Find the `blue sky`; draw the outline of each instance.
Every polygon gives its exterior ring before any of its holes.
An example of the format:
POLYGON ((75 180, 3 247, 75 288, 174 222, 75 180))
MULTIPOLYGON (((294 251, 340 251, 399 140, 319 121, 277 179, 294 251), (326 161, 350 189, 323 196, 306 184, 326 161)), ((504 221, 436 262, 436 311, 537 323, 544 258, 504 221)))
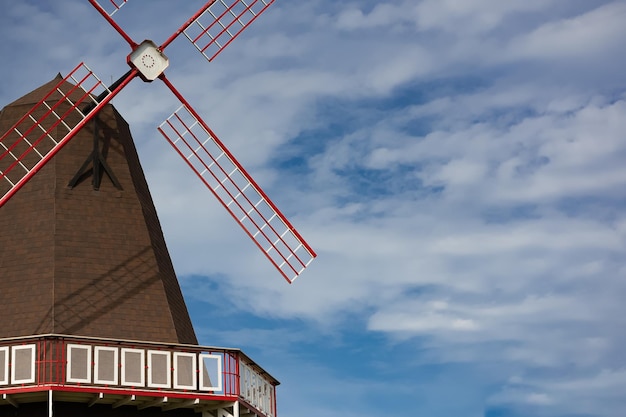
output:
MULTIPOLYGON (((293 285, 287 285, 159 136, 156 128, 178 105, 163 85, 133 82, 113 103, 129 122, 201 344, 241 347, 283 383, 278 390, 280 417, 358 417, 400 414, 433 417, 622 417, 626 406, 625 272, 626 100, 626 2, 618 0, 494 0, 278 1, 213 63, 208 63, 182 38, 166 49, 171 62, 169 77, 317 251, 320 256, 293 285)), ((104 81, 114 79, 126 71, 127 45, 85 0, 25 1, 5 3, 0 19, 2 57, 0 103, 6 104, 84 60, 104 81)), ((131 0, 115 17, 134 39, 162 41, 204 2, 200 1, 131 0)))

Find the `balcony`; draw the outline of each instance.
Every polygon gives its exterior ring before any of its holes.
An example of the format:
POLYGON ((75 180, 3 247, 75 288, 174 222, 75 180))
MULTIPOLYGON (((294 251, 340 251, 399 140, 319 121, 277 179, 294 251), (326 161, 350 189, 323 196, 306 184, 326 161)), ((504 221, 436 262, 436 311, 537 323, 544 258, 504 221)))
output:
POLYGON ((139 409, 158 407, 165 411, 186 407, 207 415, 238 417, 248 415, 276 417, 276 386, 280 383, 240 350, 192 345, 182 345, 58 335, 40 335, 40 336, 0 339, 0 405, 18 407, 23 403, 44 402, 85 402, 89 407, 99 404, 113 407, 133 406, 139 409))

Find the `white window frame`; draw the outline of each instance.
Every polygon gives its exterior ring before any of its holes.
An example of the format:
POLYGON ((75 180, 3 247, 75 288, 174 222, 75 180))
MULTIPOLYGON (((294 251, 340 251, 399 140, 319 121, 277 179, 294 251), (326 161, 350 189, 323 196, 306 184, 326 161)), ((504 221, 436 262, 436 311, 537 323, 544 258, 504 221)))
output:
POLYGON ((122 348, 121 351, 121 385, 127 386, 138 387, 145 387, 145 350, 141 349, 127 348, 122 348), (126 354, 129 353, 136 354, 140 354, 140 367, 141 371, 140 382, 126 380, 126 354))
POLYGON ((223 390, 223 386, 222 357, 218 355, 210 354, 199 354, 199 364, 198 368, 200 369, 200 380, 199 389, 202 391, 215 391, 219 392, 223 390), (215 360, 217 364, 217 385, 209 386, 205 386, 204 375, 204 360, 206 359, 215 360))
POLYGON ((3 367, 4 371, 3 374, 0 374, 0 385, 8 385, 9 383, 9 362, 10 350, 9 346, 3 346, 5 347, 0 347, 0 352, 4 352, 4 362, 3 367))
POLYGON ((88 345, 72 344, 67 344, 67 358, 66 381, 73 383, 91 383, 92 371, 92 346, 88 345), (77 350, 87 350, 87 378, 72 378, 72 351, 76 349, 77 350))
POLYGON ((36 357, 36 344, 27 344, 25 345, 11 346, 11 384, 30 384, 35 383, 36 367, 35 359, 36 357), (25 379, 17 379, 15 374, 16 374, 17 367, 15 362, 16 352, 19 350, 30 350, 31 361, 31 368, 30 377, 25 379))
POLYGON ((155 388, 171 388, 172 370, 171 372, 172 366, 171 352, 167 351, 149 350, 148 353, 148 387, 155 388), (153 375, 152 371, 153 367, 152 362, 152 357, 159 356, 166 356, 167 360, 167 365, 166 363, 167 371, 167 383, 157 383, 152 380, 153 375))
POLYGON ((119 349, 115 347, 97 346, 95 347, 94 358, 95 365, 94 368, 94 384, 111 385, 118 385, 119 377, 119 349), (104 380, 100 378, 99 373, 99 354, 101 351, 114 352, 114 380, 104 380))
POLYGON ((179 352, 174 352, 174 378, 173 385, 175 389, 196 390, 197 388, 197 356, 195 353, 179 352), (178 384, 178 361, 176 360, 180 357, 185 357, 192 358, 192 385, 178 384))

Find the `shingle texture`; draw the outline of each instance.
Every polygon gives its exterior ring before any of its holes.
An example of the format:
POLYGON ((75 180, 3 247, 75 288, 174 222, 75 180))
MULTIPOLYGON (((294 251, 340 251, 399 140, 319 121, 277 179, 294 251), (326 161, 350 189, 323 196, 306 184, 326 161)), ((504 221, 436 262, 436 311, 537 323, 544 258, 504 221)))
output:
MULTIPOLYGON (((95 124, 91 121, 58 154, 0 209, 0 338, 51 333, 175 343, 198 344, 166 246, 159 222, 127 123, 122 118, 112 106, 108 105, 100 112, 97 132, 103 154, 124 189, 118 190, 104 173, 99 191, 93 189, 89 169, 73 189, 68 184, 92 151, 95 124)), ((57 78, 4 108, 0 114, 0 133, 7 130, 58 82, 57 78)))

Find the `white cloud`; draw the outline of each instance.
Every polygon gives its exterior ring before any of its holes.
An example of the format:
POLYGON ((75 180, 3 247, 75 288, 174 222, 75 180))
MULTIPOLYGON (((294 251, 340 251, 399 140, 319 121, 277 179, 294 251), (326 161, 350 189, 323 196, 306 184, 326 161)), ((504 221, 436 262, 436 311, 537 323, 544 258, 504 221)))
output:
MULTIPOLYGON (((306 348, 312 333, 339 337, 349 318, 357 317, 366 335, 384 338, 392 347, 411 345, 410 353, 391 366, 417 374, 423 365, 474 366, 480 382, 456 386, 459 392, 471 391, 479 407, 505 405, 547 416, 583 411, 594 416, 618 416, 623 408, 623 307, 626 218, 623 214, 625 113, 623 39, 624 2, 600 1, 590 4, 549 1, 459 1, 320 2, 277 2, 259 22, 215 63, 207 64, 187 45, 172 45, 170 78, 317 250, 320 256, 293 286, 286 285, 246 237, 159 137, 154 127, 176 107, 176 100, 161 86, 135 84, 114 102, 131 124, 179 277, 194 284, 190 301, 207 310, 218 308, 301 326, 303 332, 244 330, 227 334, 238 343, 261 345, 271 352, 274 340, 284 339, 280 353, 306 348)), ((76 1, 61 2, 76 13, 43 12, 36 2, 16 2, 2 19, 0 29, 13 46, 0 49, 17 70, 4 70, 0 96, 5 103, 84 58, 105 80, 125 69, 125 44, 89 8, 76 1), (42 40, 34 25, 48 36, 42 40)), ((334 378, 347 383, 353 408, 368 392, 384 390, 386 385, 334 373, 307 363, 301 371, 311 376, 294 398, 313 403, 306 391, 338 402, 333 386, 319 384, 334 378)), ((433 380, 409 386, 421 394, 436 386, 433 380)), ((287 373, 301 358, 294 353, 280 370, 287 373)), ((133 2, 119 16, 132 24, 133 2)), ((159 2, 151 12, 168 9, 170 2, 159 2)), ((137 22, 136 32, 152 29, 148 23, 137 22)), ((317 413, 332 416, 333 410, 324 408, 317 413)), ((385 351, 371 353, 387 359, 385 351)))
POLYGON ((337 28, 346 30, 384 28, 394 27, 404 20, 407 16, 405 7, 392 4, 376 4, 371 11, 365 13, 355 5, 340 12, 337 17, 337 28))
POLYGON ((511 42, 509 49, 513 56, 534 58, 553 59, 577 57, 588 54, 592 56, 609 48, 619 46, 619 40, 625 36, 626 29, 622 23, 626 17, 626 5, 622 2, 611 2, 580 15, 548 22, 529 33, 522 34, 511 42))

